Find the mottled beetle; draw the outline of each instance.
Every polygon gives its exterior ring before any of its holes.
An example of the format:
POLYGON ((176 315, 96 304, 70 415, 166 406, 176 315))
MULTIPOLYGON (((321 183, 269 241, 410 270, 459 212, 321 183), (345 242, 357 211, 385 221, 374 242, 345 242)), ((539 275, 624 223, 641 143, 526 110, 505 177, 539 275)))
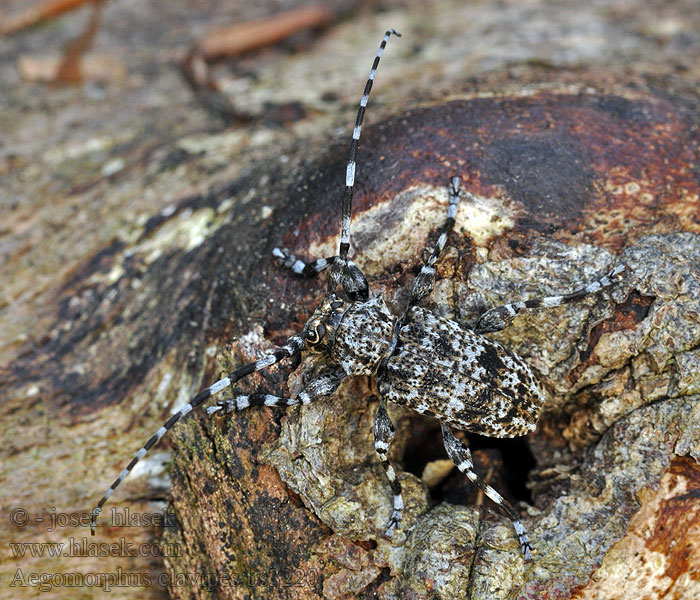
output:
POLYGON ((434 289, 435 264, 454 225, 461 194, 461 177, 450 177, 447 217, 431 255, 415 279, 403 314, 397 318, 389 311, 381 295, 370 298, 367 280, 361 270, 349 259, 351 210, 355 176, 355 157, 364 114, 381 55, 393 30, 388 30, 382 40, 363 93, 350 145, 343 202, 339 255, 304 263, 285 248, 272 251, 283 266, 300 275, 312 276, 331 266, 326 295, 301 332, 290 337, 280 349, 241 367, 199 393, 179 411, 171 416, 137 453, 107 491, 92 512, 91 529, 93 534, 103 505, 138 462, 176 422, 211 397, 248 375, 291 357, 297 365, 304 350, 325 356, 325 369, 294 398, 283 398, 259 392, 222 400, 207 409, 207 414, 225 414, 260 405, 284 407, 309 403, 333 394, 345 377, 357 375, 374 376, 381 399, 374 423, 375 449, 393 491, 393 507, 385 534, 389 538, 400 525, 403 508, 401 486, 387 455, 395 431, 385 408, 387 400, 440 420, 445 450, 457 467, 507 514, 512 521, 524 558, 531 560, 531 543, 513 507, 474 472, 470 451, 451 431, 449 426, 493 437, 517 437, 533 431, 545 398, 532 372, 523 359, 481 334, 503 330, 521 309, 558 306, 597 292, 617 281, 624 267, 617 267, 602 278, 572 293, 508 304, 485 311, 471 330, 450 320, 435 315, 418 305, 434 289), (343 294, 335 294, 340 286, 343 294))

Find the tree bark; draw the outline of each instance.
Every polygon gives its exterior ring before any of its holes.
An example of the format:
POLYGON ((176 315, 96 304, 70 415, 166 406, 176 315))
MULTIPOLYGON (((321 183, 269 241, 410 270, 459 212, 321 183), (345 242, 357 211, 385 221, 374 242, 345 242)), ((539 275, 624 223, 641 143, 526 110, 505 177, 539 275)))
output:
MULTIPOLYGON (((10 594, 18 574, 86 574, 84 598, 111 584, 113 597, 193 598, 622 598, 697 597, 700 433, 700 293, 700 133, 698 10, 693 4, 581 6, 577 3, 521 5, 442 3, 424 7, 393 8, 391 20, 361 13, 298 53, 251 57, 245 64, 259 73, 259 86, 239 83, 241 105, 300 101, 304 117, 282 128, 261 122, 224 132, 193 103, 162 57, 182 46, 182 15, 132 14, 115 2, 113 9, 133 26, 110 31, 110 10, 103 15, 102 49, 125 61, 134 80, 107 88, 101 101, 89 99, 100 90, 41 90, 41 105, 29 83, 9 87, 0 175, 7 198, 3 245, 2 507, 6 518, 25 508, 30 520, 3 533, 0 579, 10 594), (389 25, 403 31, 383 58, 361 140, 353 223, 353 258, 397 315, 446 213, 448 176, 461 175, 465 191, 454 232, 438 265, 438 282, 426 305, 437 313, 469 325, 479 307, 576 289, 620 262, 628 267, 619 286, 584 302, 522 314, 496 339, 529 361, 547 392, 546 409, 536 432, 511 446, 469 436, 479 471, 517 505, 534 542, 534 564, 522 563, 510 524, 456 473, 444 474, 437 425, 396 407, 389 409, 398 432, 392 450, 407 503, 403 529, 390 541, 382 536, 392 498, 371 444, 376 391, 367 377, 348 380, 330 400, 283 412, 267 408, 216 421, 198 413, 177 426, 115 493, 93 540, 82 523, 46 527, 56 515, 85 514, 149 435, 194 393, 231 369, 268 351, 299 330, 325 293, 325 276, 305 281, 276 266, 270 251, 279 244, 311 259, 335 253, 348 137, 357 99, 380 33, 389 25), (16 557, 8 543, 65 541, 133 544, 102 556, 16 557), (168 516, 164 529, 144 521, 164 508, 168 516), (146 53, 137 53, 127 31, 143 38, 146 53), (440 472, 427 486, 420 477, 425 466, 440 472), (128 506, 131 527, 114 524, 128 506), (136 81, 147 72, 154 76, 146 88, 136 81)), ((316 366, 307 360, 293 373, 283 364, 245 379, 239 389, 295 394, 316 366)), ((60 29, 34 31, 0 41, 4 80, 21 54, 59 44, 60 29)), ((52 593, 61 598, 67 580, 52 577, 52 593)))

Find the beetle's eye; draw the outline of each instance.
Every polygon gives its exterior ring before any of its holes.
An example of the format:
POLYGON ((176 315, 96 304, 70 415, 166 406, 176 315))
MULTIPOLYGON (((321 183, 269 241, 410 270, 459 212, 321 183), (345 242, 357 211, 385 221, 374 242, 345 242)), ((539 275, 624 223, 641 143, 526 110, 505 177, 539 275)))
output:
POLYGON ((316 323, 312 328, 307 331, 306 335, 306 339, 308 343, 313 345, 319 343, 326 333, 326 329, 323 323, 316 323))

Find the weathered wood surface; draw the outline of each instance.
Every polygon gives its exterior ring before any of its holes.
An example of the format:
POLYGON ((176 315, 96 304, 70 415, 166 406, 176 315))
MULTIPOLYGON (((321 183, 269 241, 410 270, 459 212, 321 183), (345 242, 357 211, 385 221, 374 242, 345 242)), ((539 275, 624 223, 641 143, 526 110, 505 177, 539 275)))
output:
MULTIPOLYGON (((0 41, 2 193, 2 487, 0 595, 36 594, 37 587, 9 587, 18 572, 108 574, 113 597, 164 597, 161 574, 171 578, 172 597, 282 598, 401 597, 695 598, 698 594, 699 378, 700 150, 698 8, 692 3, 527 4, 447 2, 362 14, 325 33, 302 53, 273 52, 245 60, 259 79, 233 78, 236 100, 246 105, 299 101, 307 116, 282 128, 261 122, 225 131, 194 104, 169 60, 184 48, 182 28, 194 15, 149 13, 149 6, 113 3, 107 7, 96 52, 109 52, 128 65, 129 79, 105 86, 54 90, 16 81, 17 58, 57 47, 80 28, 73 17, 0 41), (364 379, 343 385, 336 400, 283 414, 267 409, 213 422, 198 414, 180 427, 115 495, 113 507, 137 516, 157 513, 167 504, 174 527, 108 527, 110 506, 96 539, 80 526, 47 527, 53 514, 86 513, 133 453, 175 408, 224 369, 258 355, 300 327, 323 291, 323 282, 300 281, 276 267, 269 250, 280 242, 311 257, 333 252, 345 147, 359 92, 380 34, 389 25, 405 34, 392 42, 379 74, 359 155, 354 242, 366 249, 356 257, 378 291, 398 312, 434 227, 444 217, 446 176, 458 171, 479 202, 464 201, 455 234, 438 266, 440 280, 429 304, 467 323, 476 303, 574 288, 621 258, 631 269, 620 289, 584 304, 523 316, 500 339, 531 361, 548 391, 548 406, 540 427, 523 445, 480 452, 482 472, 517 472, 507 456, 530 449, 538 465, 529 476, 531 505, 522 514, 535 542, 536 562, 528 567, 518 560, 510 527, 452 473, 431 494, 467 504, 435 504, 415 473, 440 456, 435 427, 398 410, 395 458, 405 470, 406 527, 392 543, 381 537, 390 497, 371 445, 374 406, 364 379), (9 543, 63 541, 122 542, 138 555, 14 558, 9 543), (153 557, 156 538, 173 545, 176 556, 153 557), (30 523, 12 528, 10 513, 25 508, 30 523)), ((285 369, 275 369, 244 384, 294 392, 310 366, 287 378, 285 369)), ((55 585, 48 597, 92 597, 101 593, 100 583, 79 589, 55 585)), ((262 17, 267 7, 242 8, 232 1, 222 10, 243 18, 262 17)), ((200 23, 217 21, 213 5, 198 16, 200 23)))

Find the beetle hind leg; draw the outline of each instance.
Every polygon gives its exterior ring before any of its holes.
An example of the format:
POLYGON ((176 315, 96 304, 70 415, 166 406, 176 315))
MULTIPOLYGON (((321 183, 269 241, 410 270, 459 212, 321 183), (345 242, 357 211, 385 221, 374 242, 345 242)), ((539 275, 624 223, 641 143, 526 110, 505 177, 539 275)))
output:
POLYGON ((492 308, 483 313, 474 328, 475 332, 479 334, 500 331, 509 326, 516 315, 523 309, 555 307, 577 301, 587 296, 598 292, 619 282, 626 267, 620 264, 602 277, 575 291, 568 294, 550 296, 512 303, 492 308))
POLYGON ((511 520, 519 542, 522 554, 527 562, 532 560, 532 547, 526 531, 513 507, 493 488, 487 484, 483 480, 473 469, 473 463, 469 449, 456 437, 445 424, 441 424, 444 445, 448 455, 460 471, 466 475, 469 480, 480 488, 490 499, 496 503, 511 520))

